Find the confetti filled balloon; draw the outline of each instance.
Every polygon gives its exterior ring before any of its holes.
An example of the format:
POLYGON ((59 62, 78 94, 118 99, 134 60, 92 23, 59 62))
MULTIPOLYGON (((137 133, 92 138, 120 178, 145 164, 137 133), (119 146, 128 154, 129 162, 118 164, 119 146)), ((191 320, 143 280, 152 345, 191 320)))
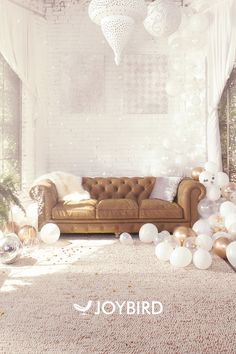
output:
POLYGON ((34 242, 34 240, 37 236, 37 232, 35 228, 33 226, 29 225, 25 225, 21 227, 18 233, 18 236, 23 245, 27 246, 28 245, 32 245, 34 242))

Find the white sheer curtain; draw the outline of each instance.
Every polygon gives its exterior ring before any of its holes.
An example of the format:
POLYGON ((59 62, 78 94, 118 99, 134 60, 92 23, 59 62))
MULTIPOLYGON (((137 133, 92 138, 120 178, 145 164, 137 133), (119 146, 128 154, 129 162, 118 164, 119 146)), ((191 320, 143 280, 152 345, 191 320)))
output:
POLYGON ((210 13, 209 42, 207 58, 208 66, 208 108, 207 131, 207 148, 208 160, 216 163, 221 171, 222 168, 221 149, 218 114, 217 109, 223 90, 231 72, 236 58, 236 27, 235 23, 236 19, 236 0, 223 0, 212 6, 210 13))
POLYGON ((36 96, 37 94, 35 59, 34 42, 33 38, 34 34, 34 30, 33 21, 34 17, 32 13, 14 4, 7 0, 0 0, 0 52, 11 67, 31 92, 36 96))
POLYGON ((45 44, 46 20, 38 17, 31 12, 7 0, 0 0, 0 52, 14 71, 22 81, 22 158, 22 179, 23 189, 26 190, 35 177, 41 170, 45 173, 45 166, 39 166, 45 164, 45 153, 46 149, 45 140, 45 125, 47 114, 47 104, 45 101, 47 87, 45 79, 46 75, 46 48, 45 44))

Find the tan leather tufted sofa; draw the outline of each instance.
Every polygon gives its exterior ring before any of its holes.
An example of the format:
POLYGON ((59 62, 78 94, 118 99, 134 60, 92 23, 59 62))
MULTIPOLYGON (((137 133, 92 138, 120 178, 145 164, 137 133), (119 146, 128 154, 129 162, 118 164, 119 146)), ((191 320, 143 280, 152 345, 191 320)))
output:
POLYGON ((138 232, 141 226, 145 223, 151 222, 157 226, 159 230, 168 230, 172 232, 177 225, 192 226, 194 222, 198 219, 197 207, 198 201, 205 196, 205 187, 196 181, 191 179, 185 179, 180 182, 178 189, 176 198, 173 203, 157 199, 149 199, 152 190, 155 182, 155 177, 113 178, 98 178, 84 177, 83 182, 84 189, 90 192, 91 199, 78 202, 63 202, 58 200, 56 186, 49 180, 45 180, 32 187, 30 191, 30 195, 32 199, 38 201, 40 205, 39 220, 39 230, 46 223, 51 222, 56 223, 59 227, 62 233, 105 233, 138 232))

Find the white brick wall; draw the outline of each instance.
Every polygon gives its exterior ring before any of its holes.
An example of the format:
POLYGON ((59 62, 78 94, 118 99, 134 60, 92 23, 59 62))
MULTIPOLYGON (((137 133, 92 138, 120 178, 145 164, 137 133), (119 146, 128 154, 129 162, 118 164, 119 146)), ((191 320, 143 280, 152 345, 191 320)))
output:
POLYGON ((165 108, 165 94, 155 107, 155 104, 163 93, 163 80, 167 80, 168 68, 158 66, 160 57, 168 57, 167 41, 153 40, 141 27, 137 29, 125 52, 124 60, 132 60, 134 67, 129 68, 134 71, 131 78, 128 66, 123 63, 117 68, 113 60, 113 53, 105 41, 98 27, 89 20, 87 13, 77 5, 73 5, 64 13, 48 12, 47 37, 49 53, 46 82, 47 86, 48 109, 46 121, 36 123, 36 160, 35 175, 48 171, 62 170, 81 175, 139 175, 153 173, 153 166, 157 165, 163 167, 163 171, 170 174, 176 173, 168 167, 175 164, 175 155, 181 163, 187 163, 189 167, 197 165, 205 160, 205 123, 204 104, 201 114, 191 127, 188 119, 185 119, 183 109, 178 99, 170 100, 165 108), (147 73, 142 76, 139 71, 136 91, 136 69, 147 73), (132 112, 127 111, 127 103, 132 102, 132 112), (178 121, 173 117, 173 113, 180 113, 178 121), (163 75, 156 82, 155 79, 158 74, 163 75), (144 113, 141 102, 145 102, 144 113), (188 161, 183 161, 189 153, 188 161), (132 91, 128 90, 130 81, 132 91))

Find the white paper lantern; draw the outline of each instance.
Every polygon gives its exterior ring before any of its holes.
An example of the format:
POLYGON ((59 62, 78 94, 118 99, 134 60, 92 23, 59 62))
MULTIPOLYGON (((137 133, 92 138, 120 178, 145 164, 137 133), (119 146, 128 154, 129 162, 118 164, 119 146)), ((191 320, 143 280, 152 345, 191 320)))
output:
POLYGON ((131 17, 136 21, 142 20, 145 16, 147 11, 147 7, 144 0, 92 0, 89 5, 88 9, 88 13, 91 20, 96 24, 100 25, 103 18, 108 16, 119 15, 127 16, 131 17))
POLYGON ((103 34, 114 53, 115 57, 115 62, 118 66, 121 61, 121 57, 123 50, 131 35, 133 31, 135 21, 131 17, 125 16, 106 16, 101 21, 101 27, 103 34))
POLYGON ((204 269, 208 269, 211 266, 212 262, 212 258, 210 254, 207 250, 203 249, 199 249, 194 253, 193 258, 193 264, 194 264, 196 268, 204 270, 204 269))
POLYGON ((113 50, 115 55, 115 61, 118 66, 121 59, 122 52, 127 43, 134 28, 135 21, 141 20, 145 17, 147 9, 146 5, 144 0, 92 0, 89 5, 88 11, 90 19, 97 24, 101 26, 102 31, 107 41, 113 50))
POLYGON ((158 0, 148 5, 148 15, 144 22, 144 26, 148 33, 155 37, 166 37, 170 35, 176 31, 180 25, 181 21, 181 11, 179 7, 171 0, 158 0))

